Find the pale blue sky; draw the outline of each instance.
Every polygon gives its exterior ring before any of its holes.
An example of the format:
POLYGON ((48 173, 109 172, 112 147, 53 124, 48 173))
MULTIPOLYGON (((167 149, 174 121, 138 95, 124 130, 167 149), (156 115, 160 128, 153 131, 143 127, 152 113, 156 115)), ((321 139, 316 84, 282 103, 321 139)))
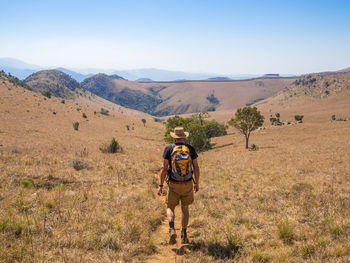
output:
POLYGON ((350 1, 315 1, 311 0, 281 1, 218 0, 148 1, 110 1, 106 0, 92 1, 87 0, 81 1, 46 1, 6 0, 0 2, 0 57, 14 57, 29 63, 45 66, 60 66, 74 68, 102 68, 109 69, 156 68, 194 72, 206 72, 224 74, 302 73, 341 69, 350 66, 350 1))

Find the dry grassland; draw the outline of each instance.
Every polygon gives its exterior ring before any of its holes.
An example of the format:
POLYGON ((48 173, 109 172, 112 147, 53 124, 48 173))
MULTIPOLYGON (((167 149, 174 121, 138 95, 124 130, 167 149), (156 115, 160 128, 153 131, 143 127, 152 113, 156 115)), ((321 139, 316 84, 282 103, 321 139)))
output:
POLYGON ((40 95, 13 86, 8 83, 2 83, 0 92, 1 96, 0 107, 0 262, 109 262, 139 260, 155 252, 152 235, 164 217, 164 213, 161 202, 154 191, 158 183, 152 173, 159 170, 158 160, 163 146, 161 125, 149 120, 144 128, 140 119, 133 118, 122 115, 95 115, 93 109, 81 108, 67 101, 64 105, 56 98, 46 99, 40 95), (98 149, 101 145, 110 141, 112 137, 116 138, 123 148, 123 153, 111 154, 104 154, 98 149), (71 166, 72 160, 80 160, 93 168, 77 171, 71 166), (74 131, 72 123, 79 120, 79 131, 74 131), (86 119, 81 116, 83 112, 87 115, 86 119), (126 125, 130 125, 130 130, 126 130, 126 125))
POLYGON ((201 190, 198 194, 193 210, 189 230, 194 246, 184 248, 182 262, 212 262, 214 259, 218 261, 249 262, 350 262, 350 195, 350 143, 348 139, 350 128, 350 123, 305 124, 271 128, 254 133, 250 141, 261 148, 257 151, 245 151, 242 135, 235 134, 215 139, 218 147, 200 156, 200 164, 202 175, 201 190))
POLYGON ((243 137, 232 129, 228 136, 213 139, 214 149, 200 154, 201 188, 191 209, 191 216, 188 230, 191 244, 173 250, 163 242, 158 242, 159 238, 166 239, 166 228, 159 228, 165 217, 165 206, 156 194, 157 180, 164 144, 162 140, 164 128, 161 124, 147 121, 145 128, 139 119, 115 114, 108 116, 93 113, 95 109, 83 108, 77 111, 77 106, 68 102, 64 105, 57 99, 45 99, 40 95, 0 82, 0 262, 137 262, 146 260, 164 262, 175 260, 179 262, 350 262, 350 163, 350 122, 312 121, 296 125, 269 128, 254 132, 250 142, 259 146, 259 151, 245 151, 243 137), (98 148, 113 137, 123 146, 123 153, 103 154, 98 148), (93 168, 77 171, 71 167, 71 160, 82 160, 93 168), (79 130, 75 131, 72 125, 73 121, 80 121, 79 130), (159 257, 165 250, 167 258, 159 257), (82 112, 86 113, 88 119, 82 118, 82 112), (130 124, 130 132, 125 128, 130 124))

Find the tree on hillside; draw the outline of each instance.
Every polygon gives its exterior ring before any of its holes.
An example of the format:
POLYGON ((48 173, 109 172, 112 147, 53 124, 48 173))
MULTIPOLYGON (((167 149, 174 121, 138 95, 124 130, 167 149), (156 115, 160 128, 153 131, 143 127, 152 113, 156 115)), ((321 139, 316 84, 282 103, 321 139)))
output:
POLYGON ((264 122, 264 116, 261 115, 260 111, 258 111, 256 107, 252 107, 246 106, 247 107, 237 109, 236 114, 235 112, 235 117, 230 120, 228 124, 233 126, 237 129, 245 136, 246 142, 246 148, 248 148, 249 139, 251 132, 258 128, 262 126, 264 122))
POLYGON ((141 120, 144 125, 145 128, 146 121, 147 120, 143 118, 142 120, 141 120))

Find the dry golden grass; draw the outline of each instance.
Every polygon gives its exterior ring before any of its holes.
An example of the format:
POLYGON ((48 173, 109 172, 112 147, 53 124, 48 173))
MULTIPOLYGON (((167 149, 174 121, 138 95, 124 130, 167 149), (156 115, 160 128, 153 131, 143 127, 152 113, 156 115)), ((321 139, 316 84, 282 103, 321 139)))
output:
MULTIPOLYGON (((244 137, 231 129, 228 136, 213 139, 214 149, 200 154, 201 186, 191 210, 189 230, 191 245, 174 250, 159 240, 166 240, 167 227, 159 227, 164 220, 165 206, 156 194, 157 180, 164 144, 162 140, 164 128, 161 124, 149 121, 144 128, 140 119, 117 114, 106 116, 93 113, 95 109, 82 107, 78 112, 77 106, 67 101, 65 105, 55 98, 45 100, 43 96, 0 82, 0 262, 131 262, 147 260, 165 262, 169 259, 158 255, 164 255, 182 262, 350 262, 350 179, 350 157, 349 122, 330 122, 326 114, 321 112, 314 114, 311 106, 299 114, 305 114, 306 123, 291 126, 271 127, 253 133, 250 142, 260 146, 258 151, 245 151, 244 146, 244 137), (103 154, 98 148, 113 137, 123 146, 123 153, 103 154), (73 159, 84 161, 93 168, 77 171, 70 166, 73 159), (73 129, 73 121, 80 123, 78 132, 73 129), (88 119, 82 118, 82 112, 86 113, 88 119), (125 128, 130 124, 130 132, 125 128)), ((286 110, 282 115, 282 119, 289 114, 286 110)))
POLYGON ((350 219, 349 214, 350 200, 348 196, 350 189, 350 165, 348 161, 350 157, 350 142, 346 139, 350 131, 350 125, 346 123, 326 123, 321 124, 305 124, 267 129, 254 134, 250 141, 261 148, 257 151, 245 151, 242 135, 235 134, 216 139, 217 148, 200 156, 200 164, 202 175, 202 187, 194 206, 190 223, 190 231, 194 246, 183 259, 184 262, 209 262, 214 259, 223 260, 235 258, 235 262, 347 262, 350 258, 350 219))
POLYGON ((159 163, 154 161, 161 155, 161 148, 165 145, 159 138, 162 134, 162 125, 149 120, 144 128, 140 119, 133 118, 118 114, 107 116, 94 113, 94 109, 79 107, 67 101, 64 105, 56 98, 47 99, 42 96, 11 85, 6 82, 1 84, 0 121, 0 262, 109 262, 133 260, 140 260, 155 251, 152 234, 164 217, 162 203, 157 197, 154 191, 157 184, 154 174, 159 171, 159 163), (98 148, 103 144, 110 141, 114 136, 123 147, 123 153, 111 154, 103 154, 98 148), (71 167, 72 160, 81 160, 93 168, 77 171, 71 167), (79 130, 75 131, 72 124, 75 120, 80 122, 79 130), (87 115, 86 119, 81 116, 83 112, 87 115), (126 130, 126 125, 130 125, 130 131, 126 130))

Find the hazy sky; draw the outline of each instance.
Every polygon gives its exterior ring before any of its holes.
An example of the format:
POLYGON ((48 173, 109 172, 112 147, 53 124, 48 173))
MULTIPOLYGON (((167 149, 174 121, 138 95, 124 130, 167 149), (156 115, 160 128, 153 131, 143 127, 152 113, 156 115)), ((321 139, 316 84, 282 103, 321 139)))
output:
POLYGON ((86 0, 80 1, 68 0, 50 1, 6 0, 0 2, 0 57, 14 57, 29 63, 45 66, 61 66, 73 68, 111 68, 115 69, 156 68, 194 72, 206 72, 224 74, 302 73, 341 69, 350 66, 350 1, 323 0, 265 1, 233 0, 229 1, 219 0, 184 0, 110 1, 106 0, 92 1, 86 0))

